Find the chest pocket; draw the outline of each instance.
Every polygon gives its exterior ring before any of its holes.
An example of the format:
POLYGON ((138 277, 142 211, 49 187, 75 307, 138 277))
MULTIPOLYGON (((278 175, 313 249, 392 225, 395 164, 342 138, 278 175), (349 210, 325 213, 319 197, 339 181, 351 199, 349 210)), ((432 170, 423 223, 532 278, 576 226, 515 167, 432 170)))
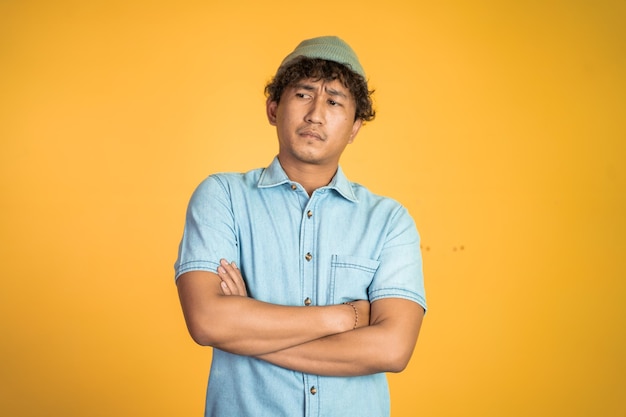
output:
POLYGON ((363 299, 368 299, 368 289, 373 279, 380 262, 372 259, 352 256, 336 255, 332 255, 331 262, 331 299, 335 305, 348 301, 363 299))

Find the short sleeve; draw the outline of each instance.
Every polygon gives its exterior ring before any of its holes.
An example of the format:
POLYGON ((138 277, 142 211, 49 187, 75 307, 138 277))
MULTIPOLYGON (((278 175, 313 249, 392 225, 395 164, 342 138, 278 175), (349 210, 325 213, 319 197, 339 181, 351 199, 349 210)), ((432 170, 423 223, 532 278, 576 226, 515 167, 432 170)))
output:
POLYGON ((219 260, 223 258, 239 262, 238 255, 235 225, 229 189, 226 182, 218 176, 210 176, 197 187, 191 198, 187 209, 183 235, 179 247, 178 258, 174 266, 176 279, 184 273, 194 270, 201 270, 215 272, 219 264, 219 260))
POLYGON ((379 259, 380 263, 369 289, 369 297, 371 302, 383 298, 402 298, 411 300, 419 304, 426 310, 426 302, 420 243, 420 238, 413 219, 405 208, 401 206, 391 215, 385 239, 385 243, 379 259))

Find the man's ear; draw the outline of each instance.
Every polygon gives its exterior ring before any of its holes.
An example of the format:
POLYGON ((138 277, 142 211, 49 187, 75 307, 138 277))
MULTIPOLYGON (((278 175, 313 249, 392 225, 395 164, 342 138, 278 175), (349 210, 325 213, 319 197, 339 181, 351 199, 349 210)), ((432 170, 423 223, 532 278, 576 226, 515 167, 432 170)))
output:
POLYGON ((352 130, 348 144, 353 142, 363 123, 363 119, 359 118, 357 119, 356 119, 353 125, 352 130))
POLYGON ((276 126, 276 114, 278 103, 275 101, 271 100, 269 97, 266 101, 266 112, 269 123, 273 126, 276 126))

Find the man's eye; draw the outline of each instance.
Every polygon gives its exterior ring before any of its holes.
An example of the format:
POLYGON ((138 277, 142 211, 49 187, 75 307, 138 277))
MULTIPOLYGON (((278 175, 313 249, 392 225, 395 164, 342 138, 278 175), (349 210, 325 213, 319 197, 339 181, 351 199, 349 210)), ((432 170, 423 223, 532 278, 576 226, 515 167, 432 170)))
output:
POLYGON ((332 106, 338 106, 339 104, 339 103, 333 100, 329 100, 328 103, 332 106))

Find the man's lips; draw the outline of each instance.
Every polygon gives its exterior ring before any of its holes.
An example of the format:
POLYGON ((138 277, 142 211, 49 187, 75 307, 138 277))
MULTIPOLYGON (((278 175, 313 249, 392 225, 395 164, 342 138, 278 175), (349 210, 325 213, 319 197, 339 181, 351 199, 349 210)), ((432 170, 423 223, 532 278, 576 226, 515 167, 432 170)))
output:
POLYGON ((303 130, 298 130, 297 133, 300 136, 307 137, 311 137, 320 140, 324 141, 326 139, 325 138, 320 132, 308 129, 301 129, 303 130))

